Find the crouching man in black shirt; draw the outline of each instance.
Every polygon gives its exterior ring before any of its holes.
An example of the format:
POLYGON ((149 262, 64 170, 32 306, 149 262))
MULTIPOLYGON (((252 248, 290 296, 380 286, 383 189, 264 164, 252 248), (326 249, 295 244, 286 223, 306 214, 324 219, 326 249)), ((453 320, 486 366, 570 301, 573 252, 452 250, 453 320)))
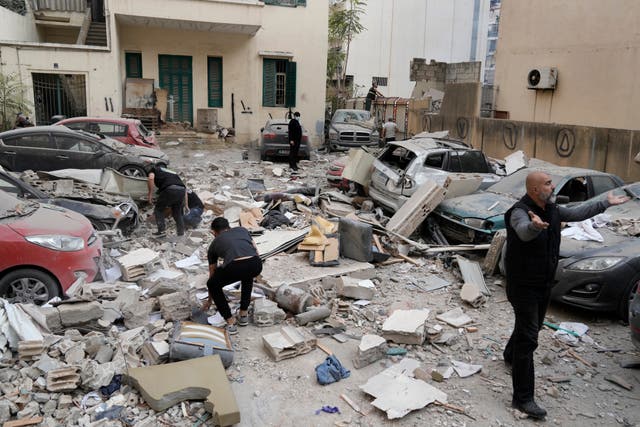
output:
POLYGON ((209 298, 202 308, 205 312, 210 308, 212 300, 227 323, 227 333, 232 334, 237 334, 237 324, 245 327, 248 323, 248 309, 250 304, 253 284, 253 279, 262 272, 262 263, 258 255, 257 249, 248 231, 242 227, 230 228, 228 221, 224 218, 218 217, 212 221, 211 228, 215 238, 208 250, 208 258, 210 277, 207 283, 209 298), (222 288, 227 285, 241 280, 241 299, 238 320, 233 317, 228 303, 222 288), (217 267, 219 257, 223 260, 222 265, 217 267))

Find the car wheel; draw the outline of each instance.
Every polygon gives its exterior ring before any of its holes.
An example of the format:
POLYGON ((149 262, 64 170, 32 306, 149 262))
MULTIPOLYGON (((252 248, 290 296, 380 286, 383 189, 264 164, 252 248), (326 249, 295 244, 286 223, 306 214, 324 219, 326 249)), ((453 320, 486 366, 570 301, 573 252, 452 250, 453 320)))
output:
POLYGON ((118 171, 127 176, 135 177, 139 177, 142 178, 147 176, 147 175, 146 171, 142 168, 138 166, 132 165, 128 165, 118 169, 120 170, 118 171))
POLYGON ((618 309, 618 315, 623 321, 628 322, 629 312, 629 305, 637 290, 640 285, 640 275, 636 275, 631 281, 623 293, 618 309))
POLYGON ((268 156, 266 154, 262 153, 261 153, 260 157, 261 161, 266 161, 268 160, 268 156))
POLYGON ((42 305, 52 298, 60 295, 59 287, 55 279, 50 275, 37 269, 21 269, 10 272, 0 279, 0 296, 12 303, 32 303, 38 305, 42 305))
POLYGON ((111 229, 111 227, 107 224, 95 219, 89 219, 93 227, 96 231, 103 231, 111 229))

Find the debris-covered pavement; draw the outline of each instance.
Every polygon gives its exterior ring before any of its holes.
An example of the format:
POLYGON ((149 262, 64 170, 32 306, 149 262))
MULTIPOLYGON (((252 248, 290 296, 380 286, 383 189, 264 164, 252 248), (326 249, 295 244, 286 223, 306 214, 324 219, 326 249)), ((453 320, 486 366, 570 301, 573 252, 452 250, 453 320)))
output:
MULTIPOLYGON (((501 354, 513 326, 513 317, 503 289, 503 276, 494 273, 498 252, 488 245, 439 247, 410 238, 427 213, 415 208, 383 227, 381 213, 369 200, 327 189, 326 170, 337 155, 312 153, 312 161, 300 161, 301 173, 291 176, 283 163, 260 162, 256 151, 243 161, 243 149, 217 143, 173 143, 163 146, 174 168, 206 204, 201 226, 178 239, 170 221, 168 238, 152 238, 151 207, 140 205, 141 226, 128 237, 118 236, 103 249, 109 255, 102 271, 103 281, 85 284, 81 277, 67 292, 69 298, 40 307, 4 302, 0 305, 0 421, 21 420, 21 425, 145 426, 168 425, 278 425, 364 426, 389 425, 396 419, 404 425, 536 425, 511 407, 511 378, 501 354), (206 250, 212 238, 208 228, 213 217, 221 215, 251 230, 265 265, 255 287, 250 324, 230 338, 221 327, 224 322, 212 308, 207 314, 198 310, 206 296, 207 269, 206 250)), ((536 399, 548 410, 547 425, 639 425, 638 396, 640 372, 625 367, 640 356, 630 340, 629 329, 612 316, 599 316, 552 305, 536 353, 536 399)), ((437 205, 444 195, 430 187, 411 201, 422 206, 437 205)), ((233 302, 240 298, 232 284, 227 293, 233 302)))

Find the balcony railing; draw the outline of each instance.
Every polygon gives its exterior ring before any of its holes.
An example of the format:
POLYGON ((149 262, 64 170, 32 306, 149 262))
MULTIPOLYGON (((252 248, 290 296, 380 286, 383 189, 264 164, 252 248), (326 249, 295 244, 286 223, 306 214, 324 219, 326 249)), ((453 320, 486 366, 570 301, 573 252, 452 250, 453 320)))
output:
POLYGON ((87 8, 87 0, 30 0, 31 7, 35 11, 54 11, 77 12, 84 12, 87 8))

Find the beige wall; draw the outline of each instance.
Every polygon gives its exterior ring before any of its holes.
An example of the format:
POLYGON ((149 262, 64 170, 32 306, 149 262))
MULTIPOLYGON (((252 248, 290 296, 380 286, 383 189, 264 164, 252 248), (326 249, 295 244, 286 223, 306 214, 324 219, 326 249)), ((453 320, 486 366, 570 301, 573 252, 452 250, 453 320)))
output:
POLYGON ((4 7, 0 7, 0 41, 32 41, 34 42, 39 40, 35 22, 28 16, 23 16, 11 11, 4 7))
POLYGON ((534 1, 503 1, 496 57, 497 110, 507 110, 512 120, 558 123, 628 129, 640 129, 638 114, 640 107, 640 86, 636 75, 640 65, 640 2, 636 0, 538 0, 534 1), (541 66, 558 67, 558 85, 555 91, 527 90, 526 78, 529 70, 541 66))

